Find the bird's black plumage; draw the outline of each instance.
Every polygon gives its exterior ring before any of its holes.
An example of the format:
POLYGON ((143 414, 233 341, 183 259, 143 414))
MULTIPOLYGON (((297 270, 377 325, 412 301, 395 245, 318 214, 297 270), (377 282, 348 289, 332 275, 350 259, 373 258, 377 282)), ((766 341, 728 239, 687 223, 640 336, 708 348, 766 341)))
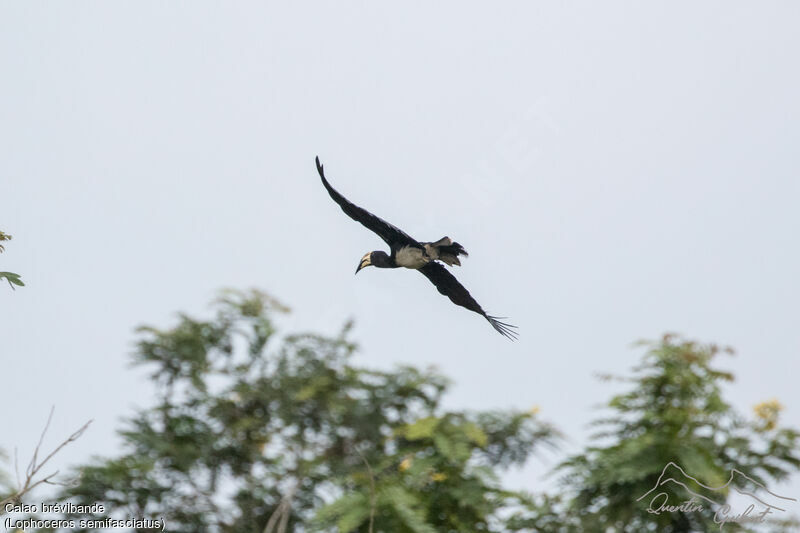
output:
POLYGON ((515 326, 502 322, 496 317, 488 315, 466 289, 438 260, 444 261, 449 265, 460 265, 458 255, 468 255, 462 246, 446 237, 431 243, 417 241, 398 228, 364 209, 350 202, 330 185, 325 176, 323 167, 317 156, 316 165, 323 184, 331 197, 348 216, 380 236, 390 246, 391 255, 378 251, 366 254, 362 259, 356 272, 365 266, 373 266, 385 268, 396 268, 402 266, 418 270, 432 282, 440 293, 446 296, 455 304, 477 313, 487 319, 496 331, 508 338, 514 340, 518 337, 514 330, 515 326), (402 256, 403 264, 397 260, 402 256))
POLYGON ((398 228, 358 206, 350 202, 339 193, 330 185, 325 176, 323 166, 320 162, 318 157, 316 157, 316 165, 323 184, 331 197, 349 217, 355 220, 378 235, 391 247, 402 245, 421 246, 417 241, 398 228))
POLYGON ((485 317, 496 330, 503 335, 513 340, 517 338, 517 333, 512 329, 517 327, 500 321, 498 317, 488 315, 466 289, 442 264, 435 262, 431 262, 417 270, 425 276, 433 283, 441 294, 446 296, 455 304, 477 313, 485 317))

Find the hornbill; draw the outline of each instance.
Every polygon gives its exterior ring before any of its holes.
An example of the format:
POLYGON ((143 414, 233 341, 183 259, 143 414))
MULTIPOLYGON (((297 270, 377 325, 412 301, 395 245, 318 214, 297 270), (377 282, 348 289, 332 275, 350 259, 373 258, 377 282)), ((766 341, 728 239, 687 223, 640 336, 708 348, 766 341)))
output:
POLYGON ((380 251, 368 252, 362 257, 355 273, 368 266, 383 268, 392 268, 403 267, 417 270, 427 277, 436 287, 440 293, 448 297, 455 304, 477 313, 486 318, 496 331, 512 340, 516 340, 515 326, 500 321, 499 317, 488 315, 464 287, 438 260, 450 266, 460 265, 459 255, 468 256, 466 250, 458 243, 453 241, 448 237, 444 237, 434 242, 419 242, 398 228, 349 201, 333 188, 326 179, 322 165, 317 156, 316 165, 323 184, 331 197, 347 215, 381 237, 390 246, 390 254, 380 251))

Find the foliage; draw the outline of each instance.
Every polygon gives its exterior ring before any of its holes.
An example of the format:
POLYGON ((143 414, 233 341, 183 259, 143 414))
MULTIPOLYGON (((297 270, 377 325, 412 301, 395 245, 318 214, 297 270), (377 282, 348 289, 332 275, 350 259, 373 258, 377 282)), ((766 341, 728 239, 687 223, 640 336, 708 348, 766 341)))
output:
MULTIPOLYGON (((712 368, 712 360, 721 352, 733 353, 731 349, 721 350, 715 345, 701 345, 666 335, 660 342, 651 343, 642 363, 634 369, 633 377, 622 380, 634 386, 630 391, 613 397, 607 406, 614 414, 595 423, 601 430, 592 437, 596 445, 562 463, 564 493, 557 498, 543 498, 531 502, 527 512, 517 513, 511 523, 516 528, 531 528, 542 531, 655 531, 664 532, 719 531, 720 525, 714 522, 715 511, 738 490, 751 491, 763 497, 765 493, 754 482, 768 486, 773 481, 783 479, 800 466, 799 432, 777 426, 778 402, 767 402, 756 407, 757 421, 746 421, 722 399, 720 384, 733 380, 732 374, 712 368), (687 488, 696 493, 695 502, 705 505, 703 510, 650 513, 647 509, 660 510, 665 497, 670 505, 678 505, 692 498, 687 488), (663 473, 686 484, 686 488, 670 482, 650 493, 663 473), (720 491, 706 489, 682 474, 681 470, 709 487, 721 487, 732 478, 731 486, 720 491), (752 479, 731 473, 735 469, 752 479), (702 498, 707 497, 719 505, 711 505, 702 498)), ((773 510, 770 531, 782 530, 779 511, 773 510)), ((742 524, 726 523, 724 531, 750 531, 742 524)), ((798 526, 794 521, 785 527, 798 526)))
POLYGON ((80 469, 80 483, 64 490, 59 498, 81 505, 104 504, 105 513, 67 515, 77 519, 102 519, 106 517, 164 517, 169 531, 202 532, 323 531, 440 532, 505 531, 503 512, 520 497, 500 488, 495 471, 524 462, 536 444, 553 443, 557 434, 530 412, 444 412, 439 404, 449 382, 435 371, 403 367, 387 372, 358 367, 349 362, 355 347, 347 338, 349 325, 334 339, 312 334, 292 335, 279 342, 271 316, 283 306, 256 291, 247 293, 227 292, 215 303, 216 315, 207 321, 180 314, 178 324, 166 330, 143 326, 134 357, 135 363, 150 368, 159 392, 157 404, 128 420, 122 434, 127 452, 116 458, 98 459, 80 469))
MULTIPOLYGON (((223 293, 209 321, 180 314, 177 325, 165 330, 143 326, 134 356, 135 364, 147 367, 158 390, 157 403, 127 421, 121 433, 126 449, 119 457, 99 459, 79 469, 80 483, 64 489, 57 500, 83 505, 103 504, 104 512, 75 511, 64 518, 103 520, 107 518, 164 518, 170 531, 282 533, 319 531, 405 533, 520 531, 553 533, 657 531, 661 532, 720 531, 715 513, 730 504, 729 516, 738 514, 736 497, 752 492, 774 504, 765 488, 800 468, 800 432, 780 426, 781 403, 774 399, 756 405, 752 421, 738 415, 723 398, 722 385, 734 378, 711 365, 720 354, 733 352, 669 336, 648 344, 643 360, 628 378, 616 378, 630 387, 607 402, 607 416, 596 421, 591 447, 559 464, 561 491, 554 495, 504 491, 497 478, 502 469, 523 463, 537 445, 554 444, 559 434, 537 418, 537 407, 526 412, 468 412, 443 410, 440 402, 450 384, 436 371, 402 367, 387 372, 359 367, 350 362, 356 346, 348 340, 349 324, 334 338, 309 333, 278 338, 271 316, 285 308, 259 291, 223 293), (660 504, 679 506, 692 501, 684 509, 661 509, 660 504)), ((798 523, 775 510, 769 518, 770 531, 793 531, 798 523)), ((762 531, 756 526, 728 522, 723 531, 762 531)))
MULTIPOLYGON (((13 290, 15 285, 20 286, 24 286, 19 274, 17 274, 10 272, 0 271, 0 280, 6 279, 13 290)), ((9 241, 12 239, 12 236, 1 231, 0 232, 0 242, 9 241)), ((0 243, 0 253, 5 252, 5 247, 0 243)))
MULTIPOLYGON (((3 232, 4 231, 0 231, 0 242, 9 241, 12 239, 12 236, 3 232)), ((1 253, 5 251, 5 247, 1 244, 0 245, 0 253, 1 253)))

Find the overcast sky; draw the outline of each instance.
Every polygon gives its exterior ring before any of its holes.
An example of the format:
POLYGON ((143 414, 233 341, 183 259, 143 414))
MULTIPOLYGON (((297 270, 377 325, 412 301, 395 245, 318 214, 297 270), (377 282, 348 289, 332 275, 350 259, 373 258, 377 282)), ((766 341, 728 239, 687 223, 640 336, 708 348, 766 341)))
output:
MULTIPOLYGON (((334 334, 349 317, 356 320, 357 362, 384 368, 397 364, 434 365, 456 382, 446 404, 454 408, 541 408, 541 415, 569 435, 566 451, 580 449, 597 405, 619 389, 595 379, 596 373, 625 373, 643 354, 630 343, 674 331, 696 340, 732 345, 739 354, 716 363, 738 376, 725 397, 748 416, 756 402, 777 397, 785 406, 782 422, 800 428, 799 337, 800 119, 800 4, 793 2, 635 2, 403 3, 403 10, 373 3, 297 3, 272 8, 261 2, 4 2, 0 10, 0 228, 14 236, 0 260, 0 269, 20 273, 27 286, 15 291, 0 285, 0 358, 5 402, 0 449, 32 451, 51 404, 57 408, 48 443, 52 445, 92 417, 92 430, 57 458, 60 468, 119 451, 119 419, 152 402, 145 372, 128 367, 137 324, 171 325, 178 310, 204 314, 219 287, 260 287, 292 307, 293 314, 279 319, 282 331, 312 330, 334 334), (416 272, 370 269, 352 275, 363 252, 384 248, 382 240, 345 216, 322 189, 313 156, 320 155, 331 183, 344 195, 423 241, 450 235, 471 253, 455 273, 486 310, 519 325, 520 341, 509 343, 474 313, 455 307, 416 272)), ((538 490, 544 473, 564 455, 550 454, 507 478, 514 485, 538 490)), ((783 492, 800 499, 800 475, 783 492)))

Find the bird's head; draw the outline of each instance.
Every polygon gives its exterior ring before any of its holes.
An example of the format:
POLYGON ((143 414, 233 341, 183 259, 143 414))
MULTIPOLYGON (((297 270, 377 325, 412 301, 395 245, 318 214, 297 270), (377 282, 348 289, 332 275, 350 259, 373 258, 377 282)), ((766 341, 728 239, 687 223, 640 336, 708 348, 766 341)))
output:
POLYGON ((396 266, 389 255, 382 251, 373 251, 365 254, 361 259, 358 267, 356 271, 356 274, 362 269, 368 266, 374 266, 380 268, 394 268, 396 266))
POLYGON ((368 266, 372 266, 372 256, 373 252, 367 252, 361 259, 355 273, 357 274, 360 270, 368 266))

